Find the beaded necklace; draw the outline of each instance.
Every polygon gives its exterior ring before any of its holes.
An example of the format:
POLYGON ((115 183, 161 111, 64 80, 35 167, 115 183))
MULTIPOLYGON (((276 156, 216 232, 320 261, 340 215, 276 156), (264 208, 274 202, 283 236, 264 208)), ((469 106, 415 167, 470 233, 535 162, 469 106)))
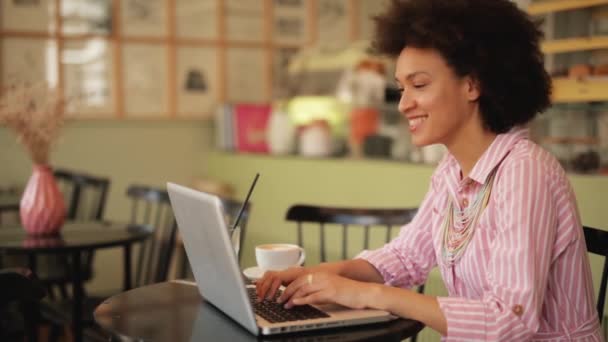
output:
POLYGON ((449 204, 446 213, 442 226, 443 237, 442 240, 442 255, 444 263, 448 266, 452 266, 458 261, 465 251, 473 236, 476 225, 481 214, 487 205, 490 197, 493 181, 496 169, 494 169, 487 178, 482 188, 478 193, 473 203, 462 211, 454 202, 454 199, 450 196, 449 204), (456 222, 460 226, 458 230, 455 226, 456 222))

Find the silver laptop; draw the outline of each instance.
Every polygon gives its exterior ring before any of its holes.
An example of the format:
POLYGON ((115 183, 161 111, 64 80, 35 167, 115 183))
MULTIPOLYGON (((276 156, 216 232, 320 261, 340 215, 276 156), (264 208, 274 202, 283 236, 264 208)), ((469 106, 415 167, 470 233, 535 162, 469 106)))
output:
POLYGON ((255 335, 266 335, 298 331, 390 321, 397 318, 386 311, 374 310, 356 310, 334 305, 307 306, 284 309, 273 301, 265 301, 258 303, 253 297, 255 293, 253 285, 246 285, 238 265, 237 259, 228 234, 220 199, 216 196, 171 183, 166 183, 172 207, 191 267, 200 293, 209 302, 255 335))

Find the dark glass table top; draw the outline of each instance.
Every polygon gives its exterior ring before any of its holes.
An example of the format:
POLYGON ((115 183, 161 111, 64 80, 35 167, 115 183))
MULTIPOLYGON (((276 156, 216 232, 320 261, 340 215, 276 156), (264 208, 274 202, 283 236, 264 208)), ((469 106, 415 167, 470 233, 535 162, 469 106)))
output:
POLYGON ((70 221, 65 223, 59 235, 51 236, 36 236, 28 235, 20 226, 0 228, 0 250, 11 252, 68 252, 78 250, 89 250, 123 245, 134 242, 143 240, 152 234, 152 229, 148 227, 131 225, 124 223, 113 223, 94 221, 70 221))
POLYGON ((234 321, 207 302, 202 299, 195 284, 175 281, 156 284, 130 290, 110 298, 96 308, 94 314, 96 322, 106 329, 118 336, 139 341, 176 341, 297 341, 401 341, 415 334, 423 328, 422 324, 413 320, 400 319, 390 322, 285 334, 270 336, 254 336, 234 321))

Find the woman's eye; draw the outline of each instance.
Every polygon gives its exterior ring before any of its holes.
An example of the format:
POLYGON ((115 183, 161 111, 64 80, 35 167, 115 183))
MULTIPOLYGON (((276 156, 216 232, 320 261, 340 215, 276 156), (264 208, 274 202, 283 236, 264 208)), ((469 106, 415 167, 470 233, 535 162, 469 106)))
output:
POLYGON ((423 88, 427 85, 425 84, 414 84, 413 86, 418 89, 423 88))

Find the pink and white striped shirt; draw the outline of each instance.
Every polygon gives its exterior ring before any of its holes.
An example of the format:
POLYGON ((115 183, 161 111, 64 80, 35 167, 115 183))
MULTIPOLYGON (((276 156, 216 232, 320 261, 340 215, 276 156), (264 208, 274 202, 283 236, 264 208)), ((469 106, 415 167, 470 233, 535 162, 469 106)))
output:
POLYGON ((407 288, 424 283, 431 269, 438 265, 450 297, 438 297, 438 303, 447 320, 447 334, 444 339, 450 341, 498 340, 503 341, 562 341, 566 340, 587 341, 603 341, 594 301, 591 273, 580 219, 574 194, 563 169, 552 155, 530 141, 526 129, 516 128, 507 133, 498 135, 476 164, 468 177, 462 180, 459 164, 450 153, 443 159, 432 176, 430 188, 413 220, 401 229, 399 236, 381 248, 373 251, 364 251, 358 257, 369 261, 382 275, 387 285, 407 288), (471 241, 463 255, 452 267, 444 263, 442 257, 442 224, 450 196, 463 208, 473 201, 490 173, 497 166, 490 201, 480 217, 471 241))

